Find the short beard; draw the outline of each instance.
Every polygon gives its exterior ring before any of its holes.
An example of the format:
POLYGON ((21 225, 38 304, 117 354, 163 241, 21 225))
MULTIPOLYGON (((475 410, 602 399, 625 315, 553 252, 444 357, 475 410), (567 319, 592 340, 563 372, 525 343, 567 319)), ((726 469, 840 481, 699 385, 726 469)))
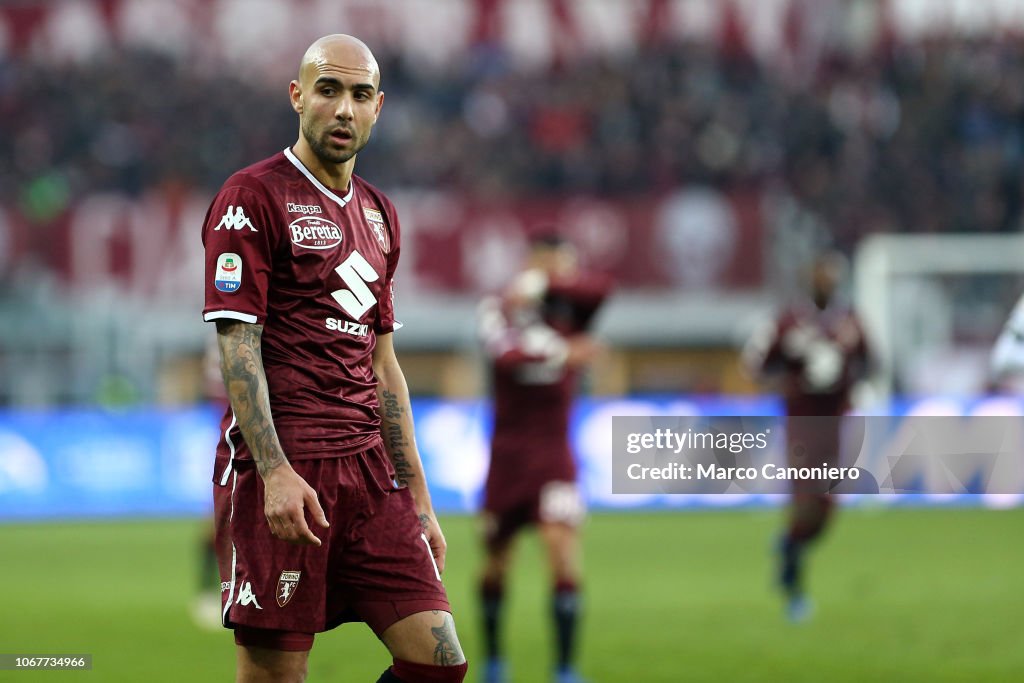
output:
POLYGON ((323 163, 338 164, 345 163, 353 157, 365 146, 365 141, 362 145, 357 145, 351 153, 331 149, 324 141, 322 137, 317 137, 316 133, 306 121, 302 121, 301 128, 304 137, 317 158, 323 163))

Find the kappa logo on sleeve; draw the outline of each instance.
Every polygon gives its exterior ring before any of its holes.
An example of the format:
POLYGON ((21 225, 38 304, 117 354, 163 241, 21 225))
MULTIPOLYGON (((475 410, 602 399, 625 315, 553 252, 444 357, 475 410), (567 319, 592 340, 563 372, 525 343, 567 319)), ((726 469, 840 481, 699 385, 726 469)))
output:
POLYGON ((250 220, 245 214, 242 206, 240 204, 237 208, 230 204, 218 224, 213 230, 218 231, 223 227, 227 230, 241 230, 247 227, 254 232, 258 232, 250 220))
POLYGON ((232 253, 223 253, 218 257, 214 283, 216 289, 223 292, 230 293, 237 291, 240 287, 242 278, 242 259, 238 254, 232 253))

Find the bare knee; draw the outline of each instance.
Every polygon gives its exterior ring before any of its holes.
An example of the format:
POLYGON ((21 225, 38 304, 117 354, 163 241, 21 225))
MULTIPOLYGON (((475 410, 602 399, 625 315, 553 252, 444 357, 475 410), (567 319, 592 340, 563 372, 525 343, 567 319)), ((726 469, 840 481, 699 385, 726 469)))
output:
POLYGON ((507 542, 488 548, 484 565, 482 578, 485 583, 493 585, 501 585, 504 583, 509 567, 511 555, 511 542, 507 542))
POLYGON ((237 649, 237 683, 302 683, 307 676, 308 651, 302 652, 285 651, 239 645, 237 649))
POLYGON ((540 532, 547 550, 551 572, 555 581, 577 581, 579 576, 581 565, 578 533, 576 528, 567 524, 555 523, 545 523, 540 526, 540 532))

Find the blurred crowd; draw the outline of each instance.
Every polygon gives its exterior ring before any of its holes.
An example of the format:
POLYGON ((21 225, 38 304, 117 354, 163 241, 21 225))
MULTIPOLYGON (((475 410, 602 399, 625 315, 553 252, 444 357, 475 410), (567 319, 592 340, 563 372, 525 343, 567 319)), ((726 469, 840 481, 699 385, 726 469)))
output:
MULTIPOLYGON (((502 55, 482 48, 444 75, 426 72, 396 55, 380 55, 386 103, 373 144, 360 159, 359 173, 380 186, 454 189, 484 197, 584 193, 633 197, 695 182, 724 188, 777 188, 832 230, 840 246, 852 244, 860 234, 881 231, 1003 231, 1020 229, 1024 181, 1024 40, 948 38, 883 50, 869 59, 824 56, 814 74, 798 76, 738 54, 724 55, 712 47, 690 44, 658 45, 533 73, 511 68, 502 55)), ((203 71, 155 54, 126 52, 84 65, 52 67, 17 61, 0 63, 0 202, 33 220, 44 221, 78 195, 107 189, 136 194, 155 186, 215 189, 232 171, 284 147, 297 134, 284 83, 272 90, 226 73, 203 71)))

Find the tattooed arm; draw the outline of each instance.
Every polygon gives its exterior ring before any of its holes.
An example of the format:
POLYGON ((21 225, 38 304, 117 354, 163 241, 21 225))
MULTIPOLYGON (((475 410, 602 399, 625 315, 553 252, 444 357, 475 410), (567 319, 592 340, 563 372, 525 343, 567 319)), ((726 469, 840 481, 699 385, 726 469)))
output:
POLYGON ((436 561, 439 571, 443 571, 446 548, 446 542, 436 519, 415 440, 408 388, 394 351, 392 334, 378 335, 373 357, 374 371, 378 382, 377 391, 381 421, 381 431, 386 451, 393 465, 399 485, 408 486, 415 502, 420 521, 436 561))
POLYGON ((231 320, 217 320, 217 335, 221 361, 221 370, 234 416, 264 482, 265 514, 274 537, 293 543, 321 545, 320 541, 311 531, 305 519, 304 509, 307 505, 320 526, 327 527, 328 523, 314 491, 293 469, 284 454, 273 423, 269 400, 269 392, 261 355, 261 338, 263 326, 231 320))

